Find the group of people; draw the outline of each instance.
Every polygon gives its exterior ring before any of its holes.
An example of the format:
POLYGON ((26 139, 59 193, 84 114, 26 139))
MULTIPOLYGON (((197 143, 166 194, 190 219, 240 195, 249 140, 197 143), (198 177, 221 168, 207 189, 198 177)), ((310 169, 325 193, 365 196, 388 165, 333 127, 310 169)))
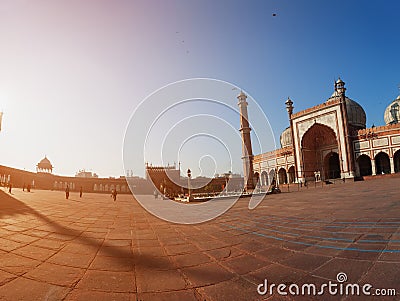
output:
POLYGON ((117 193, 116 189, 113 189, 111 192, 111 197, 112 197, 114 201, 116 201, 117 193))
MULTIPOLYGON (((23 190, 24 192, 26 188, 27 192, 30 192, 31 190, 31 185, 29 184, 26 186, 24 182, 23 186, 23 190)), ((7 185, 8 189, 8 191, 11 195, 12 191, 13 185, 12 183, 8 183, 7 185)))
POLYGON ((26 186, 24 182, 23 186, 23 190, 24 192, 26 188, 27 192, 30 192, 31 188, 31 185, 29 184, 26 186))
MULTIPOLYGON (((65 189, 65 196, 68 201, 70 194, 70 189, 68 184, 65 189)), ((112 197, 115 202, 117 197, 117 193, 116 189, 112 189, 111 193, 111 197, 112 197)), ((23 185, 23 191, 27 190, 27 192, 30 192, 31 188, 31 186, 29 183, 26 187, 25 182, 23 185)), ((11 195, 12 191, 12 187, 13 187, 12 183, 9 183, 8 186, 8 191, 11 195)), ((81 186, 79 190, 79 197, 82 198, 83 194, 83 187, 81 186)))
MULTIPOLYGON (((113 189, 111 192, 111 197, 112 197, 115 202, 117 197, 117 193, 116 189, 113 189)), ((67 201, 69 198, 70 193, 70 189, 68 185, 67 184, 65 191, 67 201)), ((79 197, 81 198, 83 194, 83 188, 81 185, 79 192, 79 197)))
MULTIPOLYGON (((69 199, 70 191, 70 189, 68 185, 67 184, 65 191, 66 195, 66 199, 69 199)), ((79 192, 79 197, 81 198, 83 194, 83 188, 81 185, 79 192)))

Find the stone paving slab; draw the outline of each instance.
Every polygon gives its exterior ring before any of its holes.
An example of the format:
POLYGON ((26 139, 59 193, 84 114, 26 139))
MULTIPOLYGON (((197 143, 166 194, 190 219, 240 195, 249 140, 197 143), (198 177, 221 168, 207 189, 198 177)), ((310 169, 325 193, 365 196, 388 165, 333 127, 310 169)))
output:
POLYGON ((248 210, 248 198, 240 199, 228 212, 214 220, 196 225, 179 225, 160 220, 143 209, 131 195, 119 195, 116 202, 111 201, 108 195, 86 194, 81 198, 73 193, 67 202, 62 192, 33 190, 31 194, 15 188, 12 195, 0 190, 0 300, 198 300, 400 300, 400 206, 399 191, 400 177, 319 187, 303 188, 299 191, 267 196, 255 210, 248 210), (326 293, 322 296, 300 296, 272 294, 259 295, 256 288, 267 279, 269 284, 301 285, 309 283, 321 285, 330 281, 337 283, 337 275, 345 272, 348 280, 343 283, 372 284, 374 288, 395 288, 398 296, 375 297, 332 296, 326 293))

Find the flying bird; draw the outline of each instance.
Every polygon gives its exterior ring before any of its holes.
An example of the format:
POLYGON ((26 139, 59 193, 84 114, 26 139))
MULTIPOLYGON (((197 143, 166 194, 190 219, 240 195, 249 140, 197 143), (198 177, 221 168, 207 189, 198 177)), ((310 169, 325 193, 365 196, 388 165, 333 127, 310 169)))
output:
POLYGON ((271 15, 275 17, 275 16, 278 14, 274 13, 271 15))

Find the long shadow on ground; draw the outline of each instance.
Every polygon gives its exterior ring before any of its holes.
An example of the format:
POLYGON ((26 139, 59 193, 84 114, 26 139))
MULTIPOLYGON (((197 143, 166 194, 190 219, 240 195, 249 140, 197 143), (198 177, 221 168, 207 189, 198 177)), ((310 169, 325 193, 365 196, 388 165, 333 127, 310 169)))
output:
MULTIPOLYGON (((0 219, 7 217, 13 217, 19 215, 32 215, 39 218, 44 221, 58 233, 71 236, 80 242, 94 246, 99 247, 99 243, 98 239, 86 236, 84 232, 66 227, 51 219, 32 208, 15 198, 11 195, 0 190, 0 219)), ((151 268, 168 264, 167 260, 160 257, 151 256, 144 254, 135 254, 111 244, 103 243, 102 245, 104 254, 114 258, 114 260, 123 263, 127 263, 129 259, 133 259, 135 264, 151 268)))

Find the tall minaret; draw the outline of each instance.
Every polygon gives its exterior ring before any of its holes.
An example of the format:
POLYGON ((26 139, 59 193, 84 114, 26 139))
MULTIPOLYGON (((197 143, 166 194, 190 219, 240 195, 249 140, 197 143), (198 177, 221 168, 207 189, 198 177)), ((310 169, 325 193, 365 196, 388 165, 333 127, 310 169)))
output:
POLYGON ((244 182, 244 187, 246 191, 255 189, 254 183, 253 176, 254 178, 253 165, 253 157, 251 141, 250 133, 251 129, 249 126, 247 106, 249 105, 246 100, 247 96, 242 91, 237 97, 239 101, 238 104, 240 111, 240 121, 241 127, 240 129, 242 137, 242 158, 243 162, 244 182))
POLYGON ((343 123, 342 123, 344 131, 345 144, 344 155, 342 152, 342 156, 345 155, 347 159, 346 160, 346 166, 342 166, 342 173, 341 178, 353 178, 355 169, 353 157, 353 150, 352 145, 353 143, 350 138, 350 131, 348 121, 345 90, 346 92, 345 84, 339 77, 335 84, 335 92, 339 95, 341 103, 341 109, 343 123))

